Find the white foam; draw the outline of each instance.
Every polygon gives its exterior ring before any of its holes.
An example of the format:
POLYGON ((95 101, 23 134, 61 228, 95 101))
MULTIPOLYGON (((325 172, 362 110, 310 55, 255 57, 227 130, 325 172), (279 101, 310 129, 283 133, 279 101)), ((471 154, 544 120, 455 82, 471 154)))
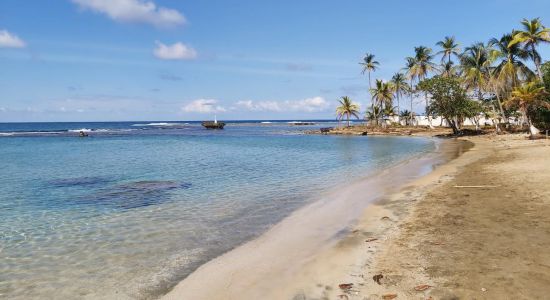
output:
POLYGON ((91 132, 94 130, 92 129, 83 128, 81 129, 73 129, 67 131, 69 132, 91 132))

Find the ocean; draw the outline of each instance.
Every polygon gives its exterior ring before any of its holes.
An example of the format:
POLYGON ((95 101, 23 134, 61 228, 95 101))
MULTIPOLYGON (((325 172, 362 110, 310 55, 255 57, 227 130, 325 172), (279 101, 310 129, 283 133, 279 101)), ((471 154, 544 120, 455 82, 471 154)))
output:
POLYGON ((431 139, 406 137, 335 136, 305 135, 302 130, 338 125, 332 121, 316 120, 314 125, 296 126, 284 121, 229 121, 224 130, 205 130, 196 122, 143 121, 131 122, 38 123, 0 123, 0 299, 151 299, 159 297, 202 264, 235 247, 258 236, 297 209, 315 200, 321 193, 388 168, 415 156, 433 151, 436 143, 431 139), (88 137, 78 137, 80 131, 88 132, 88 137))

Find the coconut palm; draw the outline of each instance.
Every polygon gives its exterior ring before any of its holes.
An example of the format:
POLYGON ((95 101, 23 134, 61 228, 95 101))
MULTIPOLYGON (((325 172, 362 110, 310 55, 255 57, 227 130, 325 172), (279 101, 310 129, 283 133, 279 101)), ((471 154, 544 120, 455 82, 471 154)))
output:
POLYGON ((394 74, 390 82, 393 93, 394 93, 397 100, 397 111, 400 111, 400 99, 403 94, 409 90, 409 84, 407 83, 406 76, 402 73, 399 72, 394 74))
POLYGON ((378 125, 378 119, 382 114, 382 110, 377 106, 373 106, 367 110, 365 115, 365 119, 369 121, 373 121, 374 120, 378 125))
POLYGON ((489 50, 490 48, 480 42, 466 48, 464 52, 460 57, 461 66, 460 67, 464 83, 467 89, 474 90, 477 94, 479 100, 483 100, 483 95, 488 83, 489 79, 491 63, 491 56, 489 50))
POLYGON ((450 77, 457 76, 457 67, 455 66, 453 61, 450 61, 443 63, 441 67, 441 76, 446 77, 450 77))
POLYGON ((550 104, 545 101, 546 94, 544 87, 539 85, 536 81, 531 81, 515 88, 512 92, 511 98, 503 103, 505 106, 510 107, 517 106, 523 117, 527 122, 529 126, 530 132, 532 138, 538 131, 532 124, 530 119, 527 113, 531 108, 544 107, 550 109, 550 104))
POLYGON ((347 121, 348 127, 350 126, 350 116, 354 116, 358 119, 359 119, 359 115, 360 109, 358 105, 352 102, 352 100, 347 96, 343 96, 339 101, 340 107, 339 105, 336 109, 337 116, 339 121, 346 117, 347 121))
POLYGON ((539 44, 544 43, 550 43, 550 29, 544 27, 541 23, 539 17, 531 20, 523 19, 521 23, 524 30, 514 31, 513 34, 513 38, 509 44, 509 48, 517 44, 522 44, 524 48, 530 53, 531 58, 535 64, 538 76, 541 81, 543 80, 543 75, 541 69, 541 57, 536 48, 539 44))
POLYGON ((375 85, 375 87, 371 89, 371 91, 373 102, 377 104, 381 109, 385 107, 392 107, 394 95, 390 83, 377 79, 375 85))
MULTIPOLYGON (((415 47, 415 55, 414 59, 415 63, 413 70, 416 74, 416 78, 420 81, 424 80, 428 75, 431 71, 432 72, 436 70, 435 64, 431 61, 433 60, 432 49, 424 46, 415 47)), ((425 95, 425 104, 427 109, 429 105, 429 99, 427 93, 425 95)), ((431 124, 431 120, 432 120, 430 115, 428 115, 428 120, 430 124, 430 128, 434 128, 431 124)))
POLYGON ((405 121, 405 125, 412 125, 413 116, 414 114, 413 112, 408 110, 405 110, 401 112, 400 115, 405 121))
POLYGON ((489 43, 494 49, 493 54, 497 62, 494 71, 498 80, 506 86, 515 87, 520 83, 520 80, 528 80, 535 74, 521 61, 529 59, 529 52, 524 49, 518 44, 511 44, 513 38, 513 34, 505 34, 499 39, 494 38, 489 41, 489 43))
POLYGON ((414 57, 407 57, 406 60, 406 65, 404 69, 406 71, 406 75, 408 78, 410 83, 409 86, 410 106, 411 111, 413 111, 414 86, 413 85, 416 78, 417 80, 416 73, 416 61, 414 57))
MULTIPOLYGON (((382 81, 384 80, 380 80, 376 79, 375 87, 371 89, 373 107, 379 107, 380 111, 383 111, 384 107, 392 107, 393 103, 393 97, 394 97, 391 85, 387 82, 382 81)), ((378 126, 378 119, 377 117, 376 122, 378 126)), ((382 115, 377 115, 380 116, 382 115)))
POLYGON ((489 86, 490 86, 495 94, 496 100, 502 119, 505 119, 505 114, 501 101, 502 97, 507 99, 513 88, 519 85, 521 80, 528 80, 536 75, 521 61, 529 59, 529 53, 518 44, 510 45, 510 43, 513 39, 513 34, 505 34, 499 39, 494 38, 489 41, 489 44, 494 48, 491 54, 496 62, 496 66, 492 70, 490 74, 489 86))
POLYGON ((373 72, 377 70, 379 65, 379 62, 375 60, 375 55, 373 54, 366 53, 363 59, 363 62, 358 63, 363 66, 362 75, 366 72, 368 73, 369 86, 369 90, 372 88, 371 83, 371 72, 373 72))
POLYGON ((442 50, 437 53, 438 54, 442 54, 441 62, 445 61, 445 58, 447 58, 447 63, 451 63, 451 56, 455 56, 458 57, 460 51, 459 44, 455 42, 455 37, 453 36, 446 36, 443 40, 436 43, 437 46, 441 47, 442 50))

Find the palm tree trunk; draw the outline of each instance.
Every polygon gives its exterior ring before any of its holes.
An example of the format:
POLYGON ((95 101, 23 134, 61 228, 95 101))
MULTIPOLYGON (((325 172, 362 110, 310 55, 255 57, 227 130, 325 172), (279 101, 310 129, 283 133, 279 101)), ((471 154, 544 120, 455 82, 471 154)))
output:
POLYGON ((537 73, 539 77, 540 80, 543 81, 543 75, 542 73, 539 59, 536 58, 536 54, 535 45, 533 44, 531 44, 531 48, 532 52, 533 60, 536 67, 537 73))
POLYGON ((347 122, 349 128, 350 126, 350 115, 348 112, 347 117, 347 122))

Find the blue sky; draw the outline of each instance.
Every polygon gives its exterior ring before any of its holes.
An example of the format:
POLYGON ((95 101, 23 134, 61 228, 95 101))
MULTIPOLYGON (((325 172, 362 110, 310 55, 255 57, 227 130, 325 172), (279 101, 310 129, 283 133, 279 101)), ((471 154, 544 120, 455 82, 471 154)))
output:
MULTIPOLYGON (((550 26, 550 3, 546 0, 521 1, 517 0, 451 1, 330 1, 320 0, 286 1, 233 0, 229 1, 123 0, 1 0, 0 5, 0 121, 97 121, 120 120, 199 120, 211 118, 215 112, 220 119, 303 119, 334 118, 335 100, 346 94, 366 109, 368 83, 358 64, 365 52, 373 52, 382 65, 372 78, 388 79, 404 66, 404 57, 411 55, 415 46, 424 45, 437 49, 434 44, 447 35, 455 35, 462 47, 477 41, 486 41, 518 27, 522 18, 540 17, 545 25, 550 26)), ((540 48, 544 60, 550 58, 550 45, 540 48)), ((414 109, 423 111, 419 103, 414 109)))

